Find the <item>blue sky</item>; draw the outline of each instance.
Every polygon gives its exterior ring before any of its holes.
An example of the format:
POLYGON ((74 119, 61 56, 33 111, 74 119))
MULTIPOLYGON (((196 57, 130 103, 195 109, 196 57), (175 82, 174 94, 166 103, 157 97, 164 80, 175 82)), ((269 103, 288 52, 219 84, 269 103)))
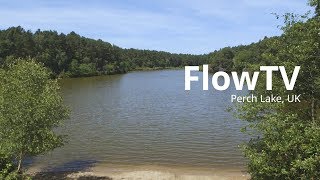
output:
POLYGON ((34 31, 38 29, 47 30, 55 30, 59 32, 67 33, 74 31, 79 34, 86 37, 103 40, 125 48, 134 48, 160 50, 178 53, 186 53, 199 54, 211 52, 226 46, 233 46, 243 44, 247 44, 257 41, 265 36, 272 36, 282 34, 277 27, 283 23, 270 13, 284 14, 286 12, 291 12, 303 14, 310 9, 307 5, 307 0, 152 0, 81 0, 47 0, 49 1, 41 0, 7 0, 9 1, 0 0, 0 29, 5 29, 12 26, 16 26, 20 25, 26 29, 34 31))

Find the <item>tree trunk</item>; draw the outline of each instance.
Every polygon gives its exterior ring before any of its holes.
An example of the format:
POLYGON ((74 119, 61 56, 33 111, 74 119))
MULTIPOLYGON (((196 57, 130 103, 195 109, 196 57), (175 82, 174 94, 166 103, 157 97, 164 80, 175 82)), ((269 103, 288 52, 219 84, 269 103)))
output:
POLYGON ((314 111, 315 107, 315 100, 313 96, 312 101, 311 107, 312 105, 311 110, 311 112, 312 122, 315 123, 315 109, 314 111))
POLYGON ((19 155, 18 164, 17 170, 19 174, 21 172, 22 166, 23 154, 22 150, 19 155))

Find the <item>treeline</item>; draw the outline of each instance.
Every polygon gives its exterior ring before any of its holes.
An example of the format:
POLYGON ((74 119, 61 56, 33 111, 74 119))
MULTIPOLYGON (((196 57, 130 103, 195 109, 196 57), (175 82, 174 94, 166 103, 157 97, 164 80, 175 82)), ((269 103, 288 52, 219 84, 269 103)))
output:
POLYGON ((44 31, 38 30, 34 32, 24 30, 21 26, 13 27, 0 31, 0 64, 15 58, 24 58, 31 57, 42 63, 51 70, 55 76, 68 76, 72 77, 89 76, 108 74, 112 74, 125 73, 131 70, 149 68, 182 67, 186 65, 197 65, 209 63, 207 55, 176 54, 160 51, 143 50, 133 49, 124 49, 101 40, 96 40, 83 37, 73 32, 67 34, 59 33, 55 31, 44 31))
POLYGON ((241 72, 241 71, 250 69, 251 65, 258 64, 265 62, 266 57, 264 55, 276 51, 270 44, 281 37, 270 37, 272 38, 265 37, 264 39, 259 41, 260 42, 253 43, 249 45, 243 45, 232 47, 226 47, 208 54, 208 57, 211 64, 211 72, 224 71, 228 72, 235 71, 241 72))
POLYGON ((17 58, 33 58, 42 63, 48 68, 52 70, 53 75, 58 76, 77 77, 126 73, 133 70, 152 69, 174 67, 183 67, 189 65, 195 65, 210 64, 210 72, 223 71, 229 72, 234 71, 241 71, 248 68, 253 64, 257 64, 263 61, 263 54, 273 51, 268 44, 279 37, 265 38, 259 42, 248 45, 243 45, 232 47, 226 47, 208 54, 199 55, 185 54, 177 54, 161 51, 132 49, 124 49, 110 43, 83 37, 73 32, 67 34, 59 33, 55 31, 44 31, 38 30, 34 32, 24 30, 21 26, 9 28, 5 30, 0 30, 0 65, 17 58))

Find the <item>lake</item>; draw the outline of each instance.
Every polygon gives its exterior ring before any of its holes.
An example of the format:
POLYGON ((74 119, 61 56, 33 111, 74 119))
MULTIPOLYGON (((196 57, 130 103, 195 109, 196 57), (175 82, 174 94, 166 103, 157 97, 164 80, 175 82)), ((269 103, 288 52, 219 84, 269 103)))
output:
MULTIPOLYGON (((148 165, 202 167, 207 168, 221 167, 234 168, 244 168, 244 159, 237 145, 248 139, 239 130, 245 123, 234 118, 226 109, 231 106, 230 95, 240 93, 231 87, 227 91, 220 92, 209 86, 209 91, 202 91, 202 77, 200 81, 191 83, 191 91, 184 91, 184 70, 162 70, 160 71, 152 71, 132 72, 122 75, 118 75, 71 79, 63 79, 60 83, 64 100, 71 110, 71 117, 59 131, 69 135, 67 144, 63 147, 55 150, 51 153, 35 159, 33 164, 50 168, 76 169, 91 163, 127 165, 148 165)), ((198 73, 200 77, 202 73, 198 73)))

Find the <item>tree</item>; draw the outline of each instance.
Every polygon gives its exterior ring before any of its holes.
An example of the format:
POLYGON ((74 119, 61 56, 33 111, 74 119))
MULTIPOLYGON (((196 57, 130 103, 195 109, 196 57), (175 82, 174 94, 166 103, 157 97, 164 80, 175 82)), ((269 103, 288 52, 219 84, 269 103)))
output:
POLYGON ((319 18, 320 14, 320 0, 309 0, 309 5, 316 7, 315 8, 315 12, 316 16, 318 16, 319 18))
POLYGON ((213 72, 222 71, 220 70, 224 71, 231 72, 233 68, 234 62, 233 63, 234 53, 232 49, 233 48, 227 47, 215 52, 210 54, 209 56, 212 63, 211 67, 213 72))
POLYGON ((38 155, 47 152, 63 145, 65 136, 56 134, 55 130, 62 122, 68 118, 68 111, 65 107, 58 91, 59 87, 57 81, 50 79, 50 72, 42 66, 31 59, 26 60, 22 59, 16 59, 15 63, 7 65, 1 70, 0 85, 1 96, 0 101, 0 155, 4 156, 12 162, 16 162, 16 168, 17 172, 21 172, 23 160, 27 157, 38 155))
MULTIPOLYGON (((320 118, 319 113, 320 89, 320 44, 320 36, 319 32, 320 26, 320 21, 316 18, 312 18, 306 21, 292 21, 285 26, 284 33, 281 37, 269 41, 267 45, 273 51, 262 53, 264 58, 261 62, 251 69, 253 71, 261 65, 266 65, 285 66, 288 74, 292 73, 295 66, 302 66, 293 91, 287 91, 284 87, 280 73, 274 73, 273 84, 273 91, 266 91, 265 81, 258 81, 254 94, 265 96, 272 94, 281 96, 284 98, 288 95, 297 95, 301 94, 301 103, 292 103, 286 102, 277 104, 267 103, 244 103, 238 107, 239 117, 249 122, 249 124, 244 130, 251 133, 254 132, 253 138, 247 143, 243 147, 245 155, 249 160, 248 165, 248 169, 253 179, 320 179, 320 118)), ((260 79, 266 79, 263 75, 260 79)))

